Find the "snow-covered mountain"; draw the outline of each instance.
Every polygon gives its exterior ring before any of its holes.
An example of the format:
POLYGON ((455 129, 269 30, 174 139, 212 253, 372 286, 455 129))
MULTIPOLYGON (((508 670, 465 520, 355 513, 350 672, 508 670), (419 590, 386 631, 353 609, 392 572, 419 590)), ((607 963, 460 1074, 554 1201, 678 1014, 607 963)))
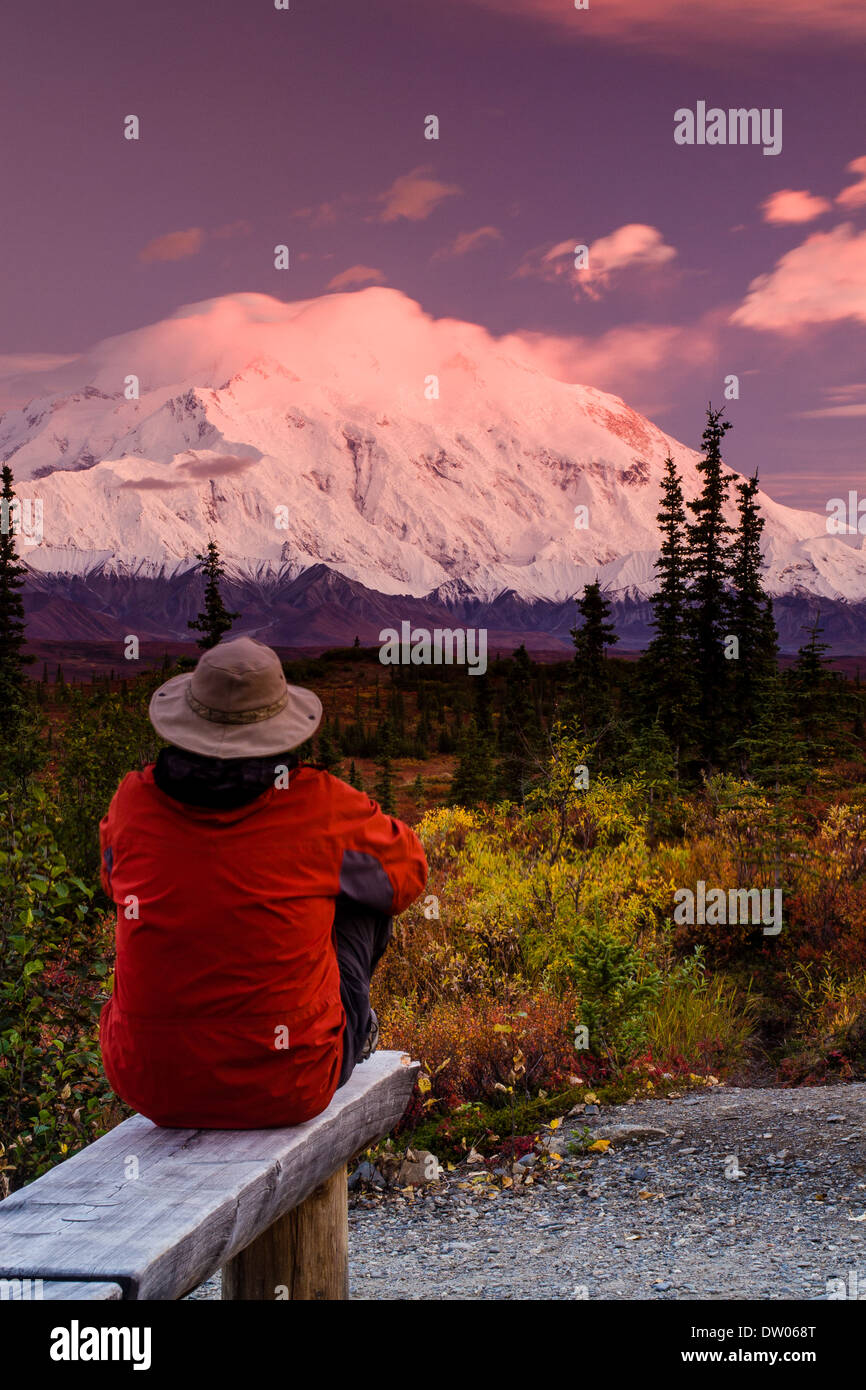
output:
MULTIPOLYGON (((467 601, 491 603, 506 592, 532 602, 560 605, 597 576, 620 599, 644 600, 652 590, 661 474, 669 452, 683 475, 687 498, 698 493, 697 454, 665 434, 615 396, 545 376, 513 340, 498 341, 479 325, 432 317, 395 289, 372 288, 292 304, 257 294, 238 294, 185 307, 165 321, 106 340, 42 378, 41 395, 0 415, 0 458, 12 462, 19 497, 43 499, 43 540, 20 550, 37 577, 75 580, 96 595, 99 582, 171 581, 190 569, 208 537, 215 537, 231 574, 241 583, 284 588, 317 566, 380 595, 407 595, 452 607, 467 601), (131 378, 137 378, 139 399, 128 399, 131 378)), ((785 507, 763 494, 768 587, 772 593, 856 604, 866 599, 866 563, 861 537, 828 536, 824 516, 785 507)))

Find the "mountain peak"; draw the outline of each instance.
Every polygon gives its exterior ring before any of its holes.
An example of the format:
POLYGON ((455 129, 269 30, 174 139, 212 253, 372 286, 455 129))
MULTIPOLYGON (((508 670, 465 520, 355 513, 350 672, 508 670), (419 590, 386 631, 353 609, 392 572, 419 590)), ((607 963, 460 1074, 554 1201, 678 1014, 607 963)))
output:
MULTIPOLYGON (((246 291, 181 307, 167 319, 104 341, 56 370, 64 380, 47 394, 44 376, 31 408, 8 411, 0 421, 0 456, 12 459, 17 481, 44 500, 45 540, 25 552, 27 563, 48 573, 100 564, 101 570, 171 572, 191 565, 206 536, 214 536, 233 573, 298 575, 317 565, 382 594, 492 599, 507 590, 526 600, 565 601, 596 575, 616 591, 652 592, 658 537, 656 518, 665 456, 674 457, 690 498, 700 489, 696 455, 613 395, 549 378, 509 340, 504 343, 478 324, 433 316, 397 289, 376 287, 293 302, 246 291), (140 399, 127 401, 122 390, 130 373, 140 381, 140 399)), ((813 595, 859 599, 866 596, 866 562, 859 548, 826 533, 824 518, 763 499, 769 588, 779 594, 804 585, 813 595)))

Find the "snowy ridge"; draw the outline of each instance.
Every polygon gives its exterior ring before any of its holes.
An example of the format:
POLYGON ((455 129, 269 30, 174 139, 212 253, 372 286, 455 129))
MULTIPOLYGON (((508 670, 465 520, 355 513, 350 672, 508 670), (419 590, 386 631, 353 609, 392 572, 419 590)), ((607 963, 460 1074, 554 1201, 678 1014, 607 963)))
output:
MULTIPOLYGON (((687 499, 698 493, 697 456, 611 394, 550 379, 475 324, 432 319, 400 292, 379 287, 288 304, 259 294, 239 294, 188 306, 167 320, 111 339, 38 379, 38 397, 0 416, 0 458, 12 462, 19 496, 43 498, 43 543, 22 550, 28 565, 45 575, 173 576, 188 570, 209 536, 216 538, 230 574, 277 586, 320 564, 381 594, 430 596, 448 605, 471 596, 490 601, 508 590, 525 599, 562 602, 597 575, 613 592, 640 598, 652 592, 661 476, 668 451, 682 472, 687 499), (126 400, 123 384, 132 373, 140 380, 140 399, 126 400), (588 528, 575 527, 576 507, 588 508, 588 528), (438 378, 438 400, 424 394, 431 377, 438 378)), ((866 564, 861 537, 828 536, 824 517, 783 506, 762 493, 768 586, 773 595, 804 594, 855 603, 866 599, 866 564)))

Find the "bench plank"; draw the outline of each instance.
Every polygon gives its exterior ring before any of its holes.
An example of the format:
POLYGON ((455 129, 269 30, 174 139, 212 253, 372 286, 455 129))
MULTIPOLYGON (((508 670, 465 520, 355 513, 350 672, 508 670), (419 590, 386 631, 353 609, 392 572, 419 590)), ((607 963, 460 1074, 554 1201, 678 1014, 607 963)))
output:
POLYGON ((43 1280, 33 1281, 11 1281, 9 1286, 0 1285, 0 1300, 35 1302, 48 1301, 113 1301, 122 1299, 122 1290, 119 1284, 104 1282, 86 1282, 43 1280))
POLYGON ((378 1052, 358 1067, 321 1116, 293 1128, 229 1131, 162 1129, 137 1115, 34 1182, 0 1202, 0 1277, 41 1277, 47 1280, 119 1282, 127 1299, 177 1300, 204 1281, 277 1220, 293 1209, 360 1150, 387 1134, 406 1111, 419 1066, 398 1052, 378 1052), (128 1176, 137 1163, 138 1177, 128 1176))

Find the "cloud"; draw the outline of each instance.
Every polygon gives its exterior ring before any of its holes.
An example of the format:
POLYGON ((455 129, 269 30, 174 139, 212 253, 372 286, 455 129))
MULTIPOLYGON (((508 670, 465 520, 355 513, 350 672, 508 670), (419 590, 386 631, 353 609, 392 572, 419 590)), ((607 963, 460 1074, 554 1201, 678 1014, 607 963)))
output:
POLYGON ((222 478, 231 477, 236 473, 243 473, 245 469, 250 468, 259 461, 250 454, 218 454, 211 458, 193 458, 189 461, 184 460, 182 468, 192 478, 222 478))
POLYGON ((291 218, 308 221, 313 228, 319 228, 336 224, 340 214, 353 204, 357 204, 360 200, 357 195, 343 194, 334 199, 307 206, 297 210, 291 214, 291 218))
POLYGON ((173 474, 169 477, 146 475, 137 479, 129 478, 119 484, 119 490, 153 491, 178 489, 188 486, 188 481, 177 475, 183 472, 189 480, 197 480, 233 476, 244 471, 259 462, 259 457, 250 456, 220 455, 209 457, 201 457, 191 454, 180 459, 173 474))
POLYGON ((750 284, 747 296, 731 317, 731 322, 747 327, 783 333, 794 333, 808 325, 827 324, 852 319, 866 323, 866 232, 857 232, 851 223, 844 223, 825 233, 816 233, 781 258, 770 272, 759 276, 750 284))
POLYGON ((639 403, 639 398, 654 399, 669 389, 671 372, 702 368, 714 360, 723 316, 718 311, 714 311, 693 325, 662 325, 639 322, 616 327, 595 338, 576 335, 559 335, 530 331, 518 331, 503 338, 500 343, 504 349, 529 362, 537 369, 561 381, 591 383, 598 388, 624 396, 632 403, 639 403))
POLYGON ((823 388, 822 394, 834 404, 808 411, 798 412, 798 418, 854 418, 866 415, 866 383, 851 383, 843 385, 823 388))
POLYGON ((818 39, 836 45, 866 38, 866 9, 860 0, 726 0, 726 4, 698 4, 691 0, 606 0, 577 12, 570 0, 469 0, 477 6, 497 14, 529 20, 579 44, 594 38, 631 47, 648 47, 670 52, 694 52, 694 42, 704 41, 714 49, 730 45, 766 48, 812 44, 818 39))
POLYGON ((798 413, 798 418, 853 418, 866 416, 866 403, 862 402, 841 406, 822 408, 798 413))
POLYGON ((151 240, 139 253, 138 259, 145 263, 178 261, 196 255, 201 250, 206 234, 202 228, 194 227, 186 230, 172 232, 151 240))
POLYGON ((348 268, 334 276, 325 287, 329 290, 338 290, 357 285, 370 284, 383 284, 387 283, 386 277, 382 271, 373 267, 358 264, 348 268))
POLYGON ((118 490, 155 491, 167 491, 179 489, 187 485, 180 481, 151 476, 143 476, 138 479, 127 479, 118 485, 118 490))
POLYGON ((846 167, 846 171, 860 176, 852 185, 841 191, 836 200, 837 204, 845 208, 852 209, 866 205, 866 156, 855 158, 846 167))
POLYGON ((389 189, 376 197, 375 201, 382 204, 382 209, 371 219, 387 223, 401 218, 412 221, 425 220, 444 199, 463 193, 458 185, 444 183, 432 176, 432 166, 423 165, 396 179, 389 189))
POLYGON ((502 240, 502 234, 497 228, 490 225, 485 225, 468 232, 459 233, 452 241, 435 251, 431 259, 435 261, 463 256, 489 243, 502 240))
POLYGON ((764 222, 776 225, 800 224, 809 222, 829 211, 833 204, 827 199, 804 190, 783 189, 769 196, 761 205, 764 222))
POLYGON ((658 268, 676 257, 676 249, 666 244, 659 230, 646 224, 626 224, 608 235, 597 240, 588 247, 587 264, 578 270, 575 263, 579 243, 571 239, 564 240, 545 251, 541 247, 529 252, 516 273, 518 277, 535 276, 552 283, 564 278, 573 288, 577 299, 582 292, 595 300, 601 297, 601 291, 610 287, 612 277, 625 270, 658 268))
POLYGON ((218 239, 228 239, 238 236, 243 236, 251 234, 253 230, 252 224, 245 219, 239 219, 235 221, 221 226, 215 229, 211 232, 211 236, 218 239))

